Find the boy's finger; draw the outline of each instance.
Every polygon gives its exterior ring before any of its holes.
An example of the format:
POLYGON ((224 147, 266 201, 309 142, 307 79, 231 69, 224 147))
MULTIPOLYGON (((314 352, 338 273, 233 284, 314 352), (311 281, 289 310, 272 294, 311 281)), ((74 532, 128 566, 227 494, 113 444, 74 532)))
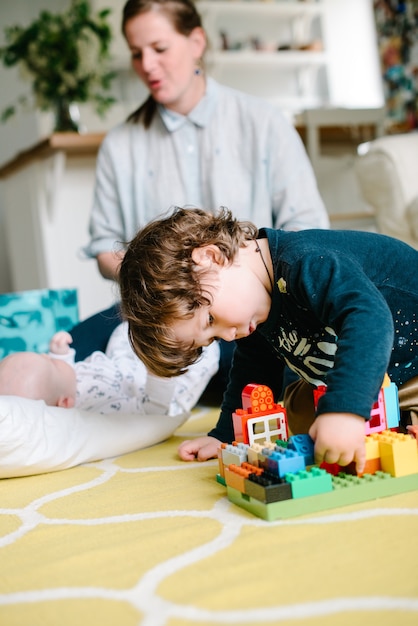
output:
POLYGON ((354 459, 356 463, 356 470, 358 474, 360 474, 364 472, 364 470, 366 462, 366 454, 365 445, 363 444, 356 452, 354 458, 354 459))
POLYGON ((198 451, 197 458, 200 461, 205 461, 209 459, 214 458, 217 456, 217 446, 212 443, 211 444, 207 444, 205 445, 198 451))

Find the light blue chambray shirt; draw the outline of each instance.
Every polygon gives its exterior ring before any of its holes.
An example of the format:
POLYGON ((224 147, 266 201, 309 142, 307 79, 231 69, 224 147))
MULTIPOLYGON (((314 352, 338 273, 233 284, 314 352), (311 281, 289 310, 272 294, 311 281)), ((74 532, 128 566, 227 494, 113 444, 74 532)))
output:
POLYGON ((130 241, 140 227, 177 206, 193 206, 213 211, 224 205, 238 218, 251 220, 259 227, 272 227, 294 230, 310 228, 328 228, 329 222, 306 151, 295 129, 275 106, 263 100, 219 84, 209 77, 205 95, 187 117, 159 106, 148 130, 140 123, 123 123, 110 131, 104 139, 98 154, 94 200, 90 221, 91 240, 85 251, 88 256, 117 249, 121 242, 130 241))

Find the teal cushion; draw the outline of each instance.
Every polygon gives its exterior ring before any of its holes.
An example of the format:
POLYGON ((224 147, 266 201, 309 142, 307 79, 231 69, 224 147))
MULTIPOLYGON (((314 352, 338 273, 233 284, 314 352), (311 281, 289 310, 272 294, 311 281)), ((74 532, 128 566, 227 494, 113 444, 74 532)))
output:
POLYGON ((0 294, 0 359, 14 352, 29 351, 43 353, 48 351, 49 342, 54 333, 60 330, 69 330, 79 321, 78 310, 77 289, 63 289, 55 290, 43 289, 4 294, 0 294))

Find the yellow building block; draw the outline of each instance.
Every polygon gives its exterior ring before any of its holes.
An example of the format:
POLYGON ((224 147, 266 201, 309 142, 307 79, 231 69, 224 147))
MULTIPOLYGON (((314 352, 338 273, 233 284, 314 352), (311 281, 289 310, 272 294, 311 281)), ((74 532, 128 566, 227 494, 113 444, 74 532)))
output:
POLYGON ((365 437, 366 455, 366 460, 376 459, 380 457, 379 442, 375 436, 370 435, 365 437))
POLYGON ((395 477, 405 476, 411 474, 418 473, 418 449, 416 440, 409 435, 390 431, 384 431, 374 435, 378 441, 380 454, 382 471, 386 472, 395 477))

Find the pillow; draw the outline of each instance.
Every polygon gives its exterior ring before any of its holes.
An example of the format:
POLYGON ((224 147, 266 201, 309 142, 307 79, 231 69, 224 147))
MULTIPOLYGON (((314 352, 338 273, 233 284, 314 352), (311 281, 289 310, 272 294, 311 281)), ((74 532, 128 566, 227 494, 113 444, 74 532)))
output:
POLYGON ((48 406, 41 400, 33 400, 11 396, 1 396, 0 401, 0 478, 26 476, 65 469, 87 462, 116 456, 154 445, 170 437, 176 429, 188 419, 190 413, 183 413, 176 416, 114 413, 106 415, 92 412, 48 406))

